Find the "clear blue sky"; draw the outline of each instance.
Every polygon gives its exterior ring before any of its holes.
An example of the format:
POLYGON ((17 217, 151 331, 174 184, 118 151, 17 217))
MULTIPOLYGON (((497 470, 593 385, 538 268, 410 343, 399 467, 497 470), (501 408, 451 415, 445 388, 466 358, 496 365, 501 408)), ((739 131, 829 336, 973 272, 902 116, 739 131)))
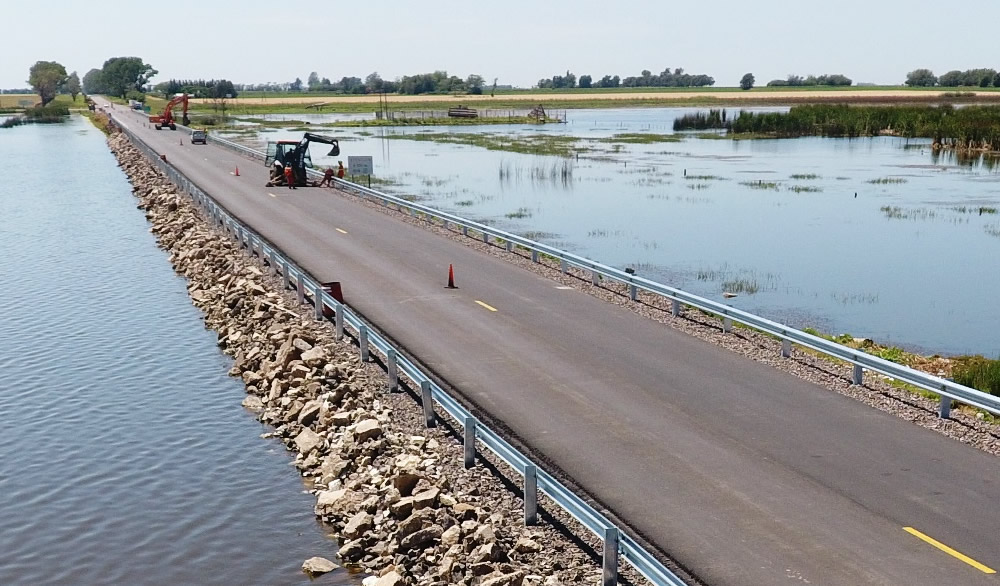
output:
POLYGON ((474 72, 502 84, 525 86, 566 71, 599 77, 605 74, 636 75, 644 68, 657 73, 668 67, 712 75, 718 85, 733 86, 745 72, 754 72, 759 84, 791 74, 843 73, 857 82, 901 83, 909 70, 927 66, 939 74, 951 69, 1000 66, 996 29, 1000 18, 1000 1, 970 0, 955 5, 921 0, 839 0, 835 2, 768 0, 706 0, 701 2, 558 0, 475 2, 360 0, 353 2, 284 0, 277 2, 258 1, 170 0, 154 2, 56 0, 37 5, 19 4, 3 9, 3 34, 0 38, 0 88, 25 87, 29 68, 36 60, 56 60, 81 76, 111 56, 140 56, 160 71, 153 83, 173 78, 226 78, 238 83, 283 82, 317 71, 321 77, 365 76, 376 70, 386 79, 441 69, 462 77, 474 72))

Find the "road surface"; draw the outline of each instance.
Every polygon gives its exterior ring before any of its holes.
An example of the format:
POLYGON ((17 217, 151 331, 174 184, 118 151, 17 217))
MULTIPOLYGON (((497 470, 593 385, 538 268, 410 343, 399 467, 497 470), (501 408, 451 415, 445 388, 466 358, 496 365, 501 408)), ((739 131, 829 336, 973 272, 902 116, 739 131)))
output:
POLYGON ((987 570, 1000 568, 1000 459, 700 340, 364 206, 336 190, 267 188, 265 167, 215 145, 188 145, 184 133, 146 128, 144 118, 119 106, 117 116, 237 217, 252 226, 320 281, 341 281, 347 303, 388 334, 472 402, 508 426, 526 444, 559 467, 599 501, 708 584, 741 586, 782 584, 1000 584, 987 570), (454 265, 459 289, 444 289, 449 263, 454 265))

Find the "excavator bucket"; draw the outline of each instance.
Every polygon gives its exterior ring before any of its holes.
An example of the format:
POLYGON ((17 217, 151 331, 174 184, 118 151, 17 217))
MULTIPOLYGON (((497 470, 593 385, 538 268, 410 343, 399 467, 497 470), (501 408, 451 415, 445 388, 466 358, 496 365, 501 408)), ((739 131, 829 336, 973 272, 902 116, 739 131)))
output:
POLYGON ((334 144, 331 149, 327 156, 333 157, 334 156, 338 156, 340 153, 339 144, 334 144))

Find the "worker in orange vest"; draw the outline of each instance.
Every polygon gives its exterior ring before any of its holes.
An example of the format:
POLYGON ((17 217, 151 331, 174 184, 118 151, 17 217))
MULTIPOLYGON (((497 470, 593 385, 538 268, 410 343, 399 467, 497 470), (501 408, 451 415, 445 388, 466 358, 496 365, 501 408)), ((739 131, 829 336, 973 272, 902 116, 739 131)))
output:
POLYGON ((284 176, 289 189, 296 189, 295 184, 295 180, 293 170, 291 164, 286 164, 284 171, 284 176))
POLYGON ((342 161, 338 161, 338 166, 337 175, 338 179, 343 179, 345 175, 345 168, 343 165, 342 161))

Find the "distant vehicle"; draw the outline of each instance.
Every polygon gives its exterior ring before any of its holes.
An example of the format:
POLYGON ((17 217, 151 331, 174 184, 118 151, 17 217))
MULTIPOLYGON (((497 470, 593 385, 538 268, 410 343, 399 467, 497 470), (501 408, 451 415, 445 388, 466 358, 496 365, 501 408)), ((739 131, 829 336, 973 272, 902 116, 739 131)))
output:
POLYGON ((143 104, 142 102, 130 99, 129 101, 129 105, 131 109, 140 110, 144 109, 143 108, 143 104))
POLYGON ((192 131, 190 140, 191 144, 207 144, 207 132, 203 130, 196 130, 192 131))

